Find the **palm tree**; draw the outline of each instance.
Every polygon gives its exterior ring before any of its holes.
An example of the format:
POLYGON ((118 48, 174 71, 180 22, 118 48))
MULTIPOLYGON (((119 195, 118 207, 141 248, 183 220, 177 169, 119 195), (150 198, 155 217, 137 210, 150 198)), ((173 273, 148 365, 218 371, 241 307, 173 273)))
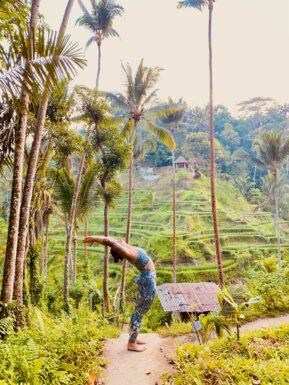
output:
MULTIPOLYGON (((79 172, 75 179, 68 169, 56 170, 54 169, 50 170, 50 174, 54 181, 53 190, 53 194, 56 201, 60 203, 61 209, 64 219, 68 240, 66 241, 71 243, 72 234, 71 234, 77 227, 78 220, 84 219, 88 212, 94 205, 93 193, 92 192, 93 186, 97 173, 96 168, 92 165, 84 174, 80 180, 79 178, 79 172), (72 207, 74 211, 73 216, 71 215, 72 207)), ((74 245, 74 253, 73 262, 70 253, 66 258, 65 268, 67 266, 66 279, 66 291, 68 294, 68 276, 69 264, 71 265, 72 277, 72 282, 75 283, 76 277, 76 268, 77 262, 75 252, 76 254, 76 242, 74 245)), ((83 167, 79 168, 83 171, 83 167)), ((67 293, 66 304, 68 297, 67 293)))
POLYGON ((208 7, 209 13, 208 32, 209 54, 209 92, 210 96, 209 111, 210 142, 210 168, 211 200, 212 212, 214 235, 216 252, 218 268, 219 282, 221 287, 225 286, 224 285, 224 279, 222 263, 222 259, 219 235, 219 231, 216 201, 215 175, 216 169, 215 161, 214 130, 214 117, 213 94, 213 78, 212 55, 212 19, 213 5, 216 0, 186 0, 182 1, 179 1, 178 8, 187 7, 192 7, 201 10, 208 7))
POLYGON ((87 9, 83 4, 82 0, 77 0, 83 12, 83 15, 77 19, 76 23, 80 25, 85 27, 93 33, 93 36, 89 38, 87 43, 87 47, 95 41, 97 45, 98 49, 98 65, 96 81, 96 88, 99 89, 99 81, 101 65, 101 46, 102 42, 105 38, 114 37, 119 37, 118 31, 112 28, 113 23, 113 19, 117 16, 122 16, 124 9, 121 5, 115 4, 115 0, 91 0, 91 4, 92 10, 90 14, 87 9))
MULTIPOLYGON (((186 110, 186 105, 180 101, 178 103, 174 103, 170 97, 169 99, 169 104, 165 106, 165 109, 159 113, 159 118, 162 123, 169 126, 170 131, 173 137, 180 122, 183 118, 186 110)), ((173 235, 172 246, 173 254, 172 252, 173 270, 173 282, 176 283, 176 268, 177 264, 176 245, 176 180, 175 157, 175 152, 173 149, 172 154, 172 161, 173 183, 173 192, 172 196, 173 208, 173 235)))
MULTIPOLYGON (((126 86, 127 90, 125 95, 119 94, 115 95, 110 93, 106 94, 110 98, 126 112, 127 121, 122 134, 129 138, 129 142, 133 148, 139 123, 143 122, 147 131, 154 135, 170 149, 173 150, 175 147, 175 143, 169 132, 164 128, 157 126, 151 121, 149 113, 149 106, 156 95, 158 89, 153 89, 158 81, 161 70, 159 67, 145 67, 142 59, 134 77, 130 64, 123 68, 126 78, 126 86)), ((134 148, 130 159, 129 176, 129 190, 128 213, 126 236, 126 243, 130 242, 132 211, 133 172, 134 170, 134 148)), ((121 295, 120 305, 121 307, 124 293, 126 270, 126 261, 124 261, 122 275, 120 297, 121 295)), ((151 112, 155 115, 155 111, 151 112)))
MULTIPOLYGON (((42 139, 46 114, 50 93, 51 95, 51 81, 48 77, 45 81, 43 96, 41 98, 37 114, 37 119, 32 146, 30 151, 24 187, 20 214, 19 229, 19 233, 17 247, 16 268, 15 279, 15 292, 14 294, 17 299, 17 302, 20 308, 23 303, 23 277, 25 254, 25 249, 32 196, 35 177, 40 147, 42 139)), ((75 74, 75 67, 78 66, 82 67, 85 62, 74 44, 68 44, 68 38, 64 36, 66 28, 72 8, 74 0, 68 0, 60 29, 56 39, 56 48, 52 53, 52 61, 55 65, 55 72, 52 74, 55 78, 55 73, 59 72, 68 77, 75 74), (62 68, 60 64, 61 53, 66 52, 70 59, 62 68)))
POLYGON ((283 141, 283 134, 277 131, 274 130, 260 133, 259 137, 256 141, 254 147, 257 154, 257 158, 243 151, 238 152, 241 157, 249 160, 254 163, 258 167, 270 169, 269 170, 274 180, 274 204, 275 208, 274 213, 275 228, 277 236, 278 263, 278 267, 281 267, 281 256, 280 237, 279 214, 279 190, 278 186, 279 170, 282 165, 287 159, 289 155, 289 136, 283 141))
POLYGON ((33 55, 32 47, 34 46, 33 42, 35 38, 35 32, 37 25, 39 6, 40 0, 33 0, 31 4, 29 34, 29 44, 31 48, 29 51, 30 55, 26 59, 25 68, 27 75, 23 79, 23 88, 20 100, 21 112, 19 119, 19 124, 16 131, 15 144, 15 150, 13 172, 12 190, 10 216, 7 242, 5 260, 3 279, 1 297, 2 302, 8 304, 12 301, 15 269, 16 253, 20 206, 24 153, 28 115, 29 94, 26 88, 27 86, 27 77, 31 70, 29 62, 33 55))

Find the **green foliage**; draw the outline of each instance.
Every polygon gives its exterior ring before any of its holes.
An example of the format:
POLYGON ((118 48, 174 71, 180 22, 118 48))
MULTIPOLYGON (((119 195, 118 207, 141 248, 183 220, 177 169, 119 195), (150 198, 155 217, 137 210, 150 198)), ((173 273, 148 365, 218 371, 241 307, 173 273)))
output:
POLYGON ((216 312, 211 312, 206 315, 204 314, 200 315, 199 319, 202 327, 199 333, 200 333, 203 345, 204 343, 205 345, 209 341, 213 334, 216 334, 219 338, 223 336, 225 332, 229 334, 231 333, 230 327, 229 324, 224 316, 216 312))
MULTIPOLYGON (((167 234, 163 234, 155 233, 149 240, 148 251, 157 255, 159 261, 164 261, 168 262, 171 261, 172 249, 172 242, 171 237, 167 234)), ((195 255, 191 249, 189 245, 188 241, 178 238, 177 239, 177 255, 180 260, 189 260, 195 257, 195 255)))
MULTIPOLYGON (((192 153, 195 160, 196 160, 196 164, 200 164, 204 165, 204 168, 208 168, 209 163, 208 162, 210 150, 209 134, 204 132, 198 132, 196 133, 191 133, 186 136, 186 141, 183 147, 183 154, 187 159, 191 159, 192 153)), ((218 140, 216 140, 215 143, 216 158, 219 162, 219 160, 224 157, 224 154, 222 146, 218 140)))
MULTIPOLYGON (((289 287, 289 272, 288 268, 282 268, 274 271, 274 267, 272 272, 258 271, 254 271, 249 273, 248 285, 252 293, 261 297, 261 301, 259 306, 267 312, 275 313, 279 311, 285 311, 288 309, 289 287)), ((270 271, 272 267, 272 260, 267 261, 268 265, 270 271)))
POLYGON ((272 329, 265 329, 249 333, 240 339, 239 343, 231 336, 210 342, 206 347, 188 344, 178 348, 176 360, 176 373, 163 375, 163 385, 173 384, 178 385, 224 385, 247 384, 272 384, 281 385, 286 383, 289 375, 289 325, 284 326, 272 329))
POLYGON ((49 384, 61 385, 72 383, 82 385, 88 382, 89 374, 92 370, 98 374, 106 361, 101 356, 103 348, 103 341, 105 337, 116 337, 119 332, 104 321, 100 320, 99 316, 86 310, 73 311, 69 318, 64 315, 57 319, 51 319, 35 307, 30 313, 31 323, 30 328, 22 330, 17 333, 10 332, 4 341, 0 341, 0 384, 28 384, 32 385, 49 384))
POLYGON ((221 308, 221 314, 227 318, 231 322, 236 326, 237 330, 237 339, 240 340, 240 334, 241 320, 245 318, 244 311, 249 305, 259 303, 261 299, 258 297, 252 298, 245 302, 241 303, 236 302, 232 296, 226 288, 223 288, 222 291, 218 292, 217 295, 221 308))
POLYGON ((277 259, 274 257, 271 257, 264 259, 261 263, 267 273, 271 273, 277 271, 278 267, 277 266, 277 259))
POLYGON ((175 337, 191 333, 192 332, 192 328, 190 323, 178 322, 174 322, 169 325, 164 326, 158 329, 158 333, 165 337, 169 337, 170 336, 175 337))

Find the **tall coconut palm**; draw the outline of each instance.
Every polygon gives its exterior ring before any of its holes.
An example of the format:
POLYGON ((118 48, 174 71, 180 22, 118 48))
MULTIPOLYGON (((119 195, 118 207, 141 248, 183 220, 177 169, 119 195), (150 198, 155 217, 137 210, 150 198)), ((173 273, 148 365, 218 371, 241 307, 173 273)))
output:
MULTIPOLYGON (((134 146, 135 138, 139 123, 143 121, 146 131, 154 135, 170 149, 173 150, 175 147, 175 143, 169 132, 164 128, 158 126, 153 123, 149 114, 149 107, 156 95, 158 89, 154 89, 159 77, 162 68, 156 67, 148 67, 144 66, 142 58, 134 77, 130 64, 123 68, 126 78, 126 95, 119 94, 115 95, 108 93, 106 95, 119 105, 124 111, 128 119, 122 134, 129 136, 132 148, 134 146)), ((132 151, 129 170, 129 191, 128 214, 126 236, 126 243, 130 242, 132 211, 133 171, 134 173, 134 151, 132 151)), ((122 300, 124 293, 126 270, 126 262, 124 261, 123 266, 120 295, 121 299, 120 304, 122 304, 122 300)))
MULTIPOLYGON (((43 95, 40 101, 38 110, 35 131, 32 146, 30 151, 24 187, 20 214, 19 229, 19 233, 17 247, 16 270, 15 277, 15 295, 18 305, 21 307, 23 303, 23 275, 26 247, 25 249, 30 211, 34 183, 40 147, 42 139, 46 114, 50 93, 51 95, 51 80, 47 77, 44 87, 43 95)), ((60 28, 56 40, 56 48, 52 53, 52 61, 56 67, 55 72, 61 72, 67 76, 74 75, 76 66, 82 67, 85 63, 80 52, 76 49, 75 45, 67 44, 68 41, 65 35, 66 28, 73 5, 74 0, 69 0, 67 4, 60 28), (69 53, 70 50, 70 58, 63 68, 60 67, 61 53, 69 53)))
POLYGON ((207 7, 209 11, 208 34, 209 56, 209 92, 210 96, 209 111, 210 142, 210 173, 211 195, 211 200, 212 212, 214 235, 216 252, 218 268, 219 282, 221 287, 225 286, 224 285, 224 279, 222 263, 222 259, 219 235, 219 231, 217 211, 216 200, 215 176, 216 170, 215 160, 214 137, 214 116, 213 93, 213 77, 212 54, 212 19, 213 7, 215 0, 186 0, 182 1, 179 1, 178 6, 179 8, 186 7, 192 7, 197 9, 202 10, 207 7))
MULTIPOLYGON (((179 103, 174 103, 170 97, 169 99, 169 104, 165 106, 165 109, 159 113, 159 118, 161 122, 169 127, 172 136, 174 136, 179 124, 183 118, 186 110, 186 105, 180 101, 179 103)), ((173 282, 176 283, 176 268, 177 264, 176 245, 176 180, 175 157, 175 152, 173 149, 172 154, 172 166, 173 182, 172 191, 173 213, 173 231, 172 250, 173 272, 173 282)))
POLYGON ((91 5, 92 9, 90 14, 84 5, 82 0, 77 0, 84 14, 75 22, 80 25, 85 27, 93 33, 93 36, 88 39, 87 43, 87 47, 94 42, 97 44, 98 52, 98 65, 96 81, 96 88, 99 89, 99 81, 101 66, 101 46, 102 42, 105 38, 114 37, 119 37, 118 32, 112 28, 113 23, 113 19, 117 16, 122 16, 124 9, 121 5, 115 4, 115 0, 91 0, 91 5))
POLYGON ((275 205, 274 216, 275 227, 277 238, 278 266, 281 267, 281 254, 280 237, 279 214, 279 193, 278 182, 280 166, 288 159, 289 153, 289 137, 284 139, 282 133, 274 130, 266 132, 262 132, 256 141, 254 147, 258 157, 254 157, 242 151, 237 152, 242 158, 246 158, 250 161, 257 165, 257 167, 268 168, 274 180, 274 207, 275 205))

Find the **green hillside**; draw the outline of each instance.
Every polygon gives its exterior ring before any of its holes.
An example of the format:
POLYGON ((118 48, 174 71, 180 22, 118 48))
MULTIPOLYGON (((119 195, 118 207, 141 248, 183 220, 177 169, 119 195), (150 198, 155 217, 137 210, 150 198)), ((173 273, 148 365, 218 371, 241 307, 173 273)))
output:
MULTIPOLYGON (((197 280, 217 280, 217 272, 214 254, 214 241, 212 225, 210 201, 209 178, 203 175, 200 179, 194 180, 191 171, 179 171, 177 175, 177 239, 178 281, 197 280)), ((233 279, 237 270, 256 260, 276 255, 276 239, 274 231, 272 215, 268 212, 254 211, 254 206, 247 203, 238 190, 228 181, 218 180, 217 186, 218 196, 218 208, 220 231, 220 237, 224 261, 224 271, 228 278, 233 279)), ((155 181, 146 181, 136 175, 133 204, 133 213, 131 243, 146 248, 156 261, 158 266, 160 281, 166 281, 171 279, 172 270, 171 266, 172 220, 171 181, 170 168, 163 168, 155 171, 159 174, 159 179, 155 181)), ((62 271, 66 235, 64 225, 57 207, 52 215, 49 236, 49 272, 58 276, 62 271)), ((110 210, 110 235, 124 240, 126 229, 126 221, 128 200, 126 191, 123 196, 115 202, 115 207, 110 210)), ((95 210, 89 214, 89 235, 103 234, 103 209, 102 202, 98 201, 95 210)), ((101 279, 102 261, 102 246, 89 247, 88 256, 90 266, 101 279)), ((84 235, 84 223, 79 223, 77 252, 80 270, 84 264, 83 254, 84 248, 81 242, 84 235)), ((282 233, 282 251, 285 258, 288 256, 289 248, 288 236, 289 228, 287 221, 283 221, 281 225, 282 233)), ((5 246, 6 223, 1 221, 1 249, 3 255, 5 246)), ((120 274, 121 265, 111 265, 111 275, 113 279, 120 274)), ((123 174, 120 178, 126 189, 127 174, 123 174)))
MULTIPOLYGON (((211 215, 209 183, 209 179, 204 176, 198 180, 193 179, 192 174, 188 171, 179 171, 177 175, 178 186, 177 193, 177 251, 179 266, 179 280, 194 279, 217 279, 214 254, 214 242, 211 215), (197 272, 197 277, 192 273, 197 272), (209 276, 205 273, 211 272, 209 276)), ((229 181, 219 180, 217 185, 218 193, 218 206, 220 233, 224 262, 225 273, 235 271, 238 264, 245 264, 252 259, 256 259, 276 255, 276 240, 273 225, 273 217, 269 212, 254 211, 254 207, 248 204, 237 189, 229 181)), ((171 269, 171 246, 172 238, 171 234, 172 222, 171 181, 170 168, 159 170, 159 179, 155 181, 145 181, 136 175, 133 204, 133 214, 131 243, 146 248, 152 256, 156 259, 159 270, 163 275, 164 280, 170 279, 171 269)), ((59 217, 55 213, 52 219, 49 236, 50 248, 50 271, 63 271, 59 268, 63 261, 62 257, 65 244, 65 228, 59 217)), ((119 238, 125 239, 127 208, 128 202, 126 192, 110 211, 110 235, 119 238)), ((89 235, 103 234, 103 223, 102 202, 98 202, 96 208, 89 216, 89 235)), ((102 267, 102 246, 94 246, 89 249, 89 257, 90 265, 100 272, 102 267)), ((287 257, 289 225, 283 220, 282 227, 282 251, 287 257)), ((79 222, 78 243, 78 259, 81 265, 83 261, 83 246, 81 242, 84 234, 84 224, 79 222)), ((120 273, 120 266, 114 265, 110 269, 120 273)), ((122 183, 126 183, 127 175, 122 175, 122 183)))

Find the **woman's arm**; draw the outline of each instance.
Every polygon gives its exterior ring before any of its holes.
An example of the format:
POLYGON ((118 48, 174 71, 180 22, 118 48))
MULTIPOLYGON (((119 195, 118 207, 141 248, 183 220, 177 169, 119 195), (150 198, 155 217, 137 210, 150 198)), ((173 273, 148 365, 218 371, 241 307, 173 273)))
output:
POLYGON ((83 242, 91 245, 96 242, 105 246, 108 246, 113 249, 122 256, 122 257, 132 261, 135 261, 137 257, 137 248, 134 247, 121 240, 117 240, 113 238, 109 237, 101 236, 90 236, 85 238, 83 242))

